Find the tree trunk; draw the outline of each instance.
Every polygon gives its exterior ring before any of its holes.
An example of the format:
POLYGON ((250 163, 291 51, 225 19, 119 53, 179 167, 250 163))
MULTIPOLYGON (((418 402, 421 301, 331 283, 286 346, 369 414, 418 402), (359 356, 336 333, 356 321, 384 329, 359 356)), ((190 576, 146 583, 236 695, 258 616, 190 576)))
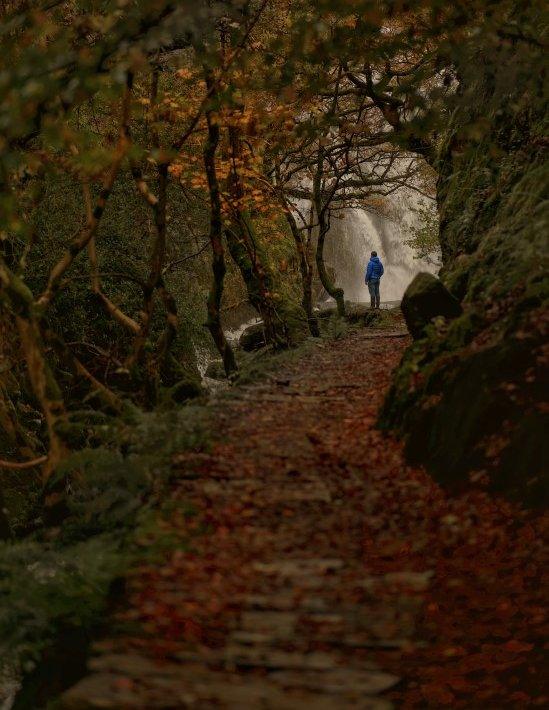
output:
POLYGON ((325 240, 329 227, 325 222, 325 218, 319 217, 320 226, 316 251, 316 262, 318 274, 322 284, 328 293, 336 302, 338 315, 344 318, 345 312, 344 291, 336 286, 329 275, 325 266, 323 254, 325 240))
POLYGON ((324 241, 328 230, 321 229, 318 236, 318 241, 316 247, 316 267, 322 284, 331 297, 335 300, 337 307, 338 316, 345 317, 345 295, 342 288, 338 288, 331 279, 324 263, 324 241))
POLYGON ((303 294, 302 303, 305 312, 310 333, 314 337, 319 337, 320 333, 318 321, 313 311, 312 289, 313 267, 310 258, 310 251, 304 243, 303 238, 296 221, 287 204, 285 204, 285 212, 294 240, 299 258, 303 294))
MULTIPOLYGON (((204 151, 204 163, 208 181, 211 207, 210 228, 210 241, 212 249, 212 265, 213 277, 207 301, 207 309, 208 313, 207 326, 222 358, 226 376, 231 377, 238 369, 233 351, 225 336, 221 323, 220 312, 226 269, 222 239, 222 222, 220 194, 215 162, 220 133, 218 124, 214 122, 210 111, 207 112, 208 138, 204 151)), ((207 81, 207 85, 211 86, 211 81, 207 81)))
POLYGON ((45 485, 58 465, 69 453, 68 447, 58 429, 58 425, 66 420, 66 413, 61 391, 43 354, 42 340, 38 324, 35 318, 30 313, 29 317, 16 316, 16 322, 23 352, 26 360, 29 379, 34 393, 41 406, 46 420, 49 441, 48 458, 41 473, 45 485))
POLYGON ((250 301, 263 319, 267 340, 277 348, 285 348, 291 344, 290 329, 284 318, 283 309, 278 306, 273 296, 275 292, 273 275, 262 257, 261 248, 249 212, 243 204, 245 194, 238 168, 242 161, 242 146, 237 127, 230 126, 229 134, 232 169, 229 177, 230 207, 232 211, 225 233, 230 254, 240 271, 246 285, 250 301))
POLYGON ((327 292, 336 302, 338 315, 343 318, 345 314, 344 291, 336 286, 330 277, 325 266, 323 253, 326 236, 329 230, 329 222, 327 218, 327 213, 330 197, 326 203, 323 199, 322 190, 322 179, 324 167, 324 160, 325 156, 323 147, 319 144, 316 169, 313 181, 313 202, 317 217, 319 226, 316 254, 316 262, 318 274, 322 284, 327 292))
POLYGON ((26 363, 28 376, 33 392, 43 411, 47 427, 49 442, 49 453, 42 472, 43 482, 46 483, 56 467, 68 454, 68 448, 57 428, 58 424, 67 419, 61 391, 45 358, 41 331, 32 294, 23 281, 12 272, 4 261, 0 257, 0 281, 14 316, 15 323, 26 363))
POLYGON ((0 490, 0 540, 5 540, 11 538, 11 529, 8 518, 5 512, 5 509, 3 497, 1 489, 0 490))

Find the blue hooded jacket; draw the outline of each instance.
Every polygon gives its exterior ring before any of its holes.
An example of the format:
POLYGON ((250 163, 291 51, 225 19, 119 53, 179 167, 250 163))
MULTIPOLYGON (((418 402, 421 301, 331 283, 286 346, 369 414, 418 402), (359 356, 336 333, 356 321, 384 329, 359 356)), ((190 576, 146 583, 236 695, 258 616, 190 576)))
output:
POLYGON ((367 267, 365 278, 365 282, 368 283, 372 279, 379 279, 384 273, 384 268, 380 259, 376 255, 375 257, 371 257, 367 267))

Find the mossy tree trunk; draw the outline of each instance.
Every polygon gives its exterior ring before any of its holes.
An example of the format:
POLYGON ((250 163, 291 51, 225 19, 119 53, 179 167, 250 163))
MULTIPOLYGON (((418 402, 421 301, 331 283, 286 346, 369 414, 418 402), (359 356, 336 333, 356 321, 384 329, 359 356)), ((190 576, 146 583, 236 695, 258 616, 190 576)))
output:
POLYGON ((329 226, 321 225, 319 229, 316 252, 316 264, 320 280, 325 289, 328 293, 336 302, 337 312, 340 317, 345 317, 345 310, 344 293, 343 289, 337 287, 331 278, 326 268, 323 254, 326 236, 329 230, 329 226))
MULTIPOLYGON (((222 236, 223 230, 220 193, 215 160, 220 138, 220 131, 219 126, 209 110, 206 115, 208 128, 208 138, 204 151, 204 163, 208 181, 211 208, 210 223, 210 242, 212 250, 212 266, 213 276, 207 302, 207 325, 216 346, 222 358, 225 371, 229 378, 238 370, 233 350, 226 338, 221 323, 220 313, 226 269, 222 236)), ((209 89, 213 84, 212 77, 207 77, 207 85, 209 89)))
POLYGON ((0 258, 0 282, 7 302, 13 315, 21 347, 27 367, 27 375, 34 394, 44 414, 48 435, 48 456, 43 466, 42 477, 45 485, 57 466, 68 454, 69 448, 58 427, 66 422, 66 411, 60 388, 46 359, 39 319, 40 310, 36 306, 31 292, 20 278, 13 273, 4 260, 0 258))
MULTIPOLYGON (((138 191, 152 212, 154 224, 154 233, 148 277, 143 286, 143 304, 140 321, 134 339, 133 352, 128 362, 135 368, 137 377, 143 381, 147 403, 152 407, 156 402, 159 385, 165 379, 170 379, 167 373, 170 368, 169 357, 171 348, 178 335, 179 320, 176 301, 167 286, 164 277, 164 269, 167 245, 167 216, 169 169, 170 163, 166 159, 159 162, 157 166, 157 195, 153 194, 149 189, 140 167, 134 161, 131 165, 132 173, 138 191), (165 311, 165 325, 155 344, 151 343, 151 331, 155 306, 155 298, 158 294, 165 311)), ((159 82, 159 71, 155 70, 152 76, 150 99, 151 106, 155 106, 158 100, 159 82)), ((158 133, 155 127, 152 131, 152 144, 159 153, 163 152, 158 133)))
POLYGON ((256 236, 249 213, 243 212, 225 228, 225 233, 230 254, 239 269, 244 280, 250 302, 260 315, 263 321, 268 342, 272 343, 275 348, 284 348, 291 344, 289 330, 273 298, 274 288, 272 276, 266 271, 262 259, 259 255, 259 249, 256 236))
POLYGON ((302 305, 306 315, 309 331, 313 337, 320 337, 320 332, 319 325, 313 309, 312 283, 313 279, 313 264, 311 258, 311 236, 305 241, 303 235, 289 206, 285 203, 285 214, 293 236, 299 261, 303 295, 302 301, 302 305))
POLYGON ((345 310, 344 293, 343 289, 337 287, 327 271, 324 260, 324 247, 326 238, 330 228, 329 217, 329 206, 337 185, 331 188, 331 194, 326 197, 323 194, 323 174, 325 153, 322 145, 319 144, 316 168, 313 183, 313 202, 318 222, 318 236, 316 248, 316 264, 319 277, 322 284, 329 295, 335 300, 337 308, 337 312, 340 317, 345 317, 345 310))
POLYGON ((20 345, 17 334, 14 318, 0 308, 0 459, 7 449, 26 457, 36 457, 35 446, 36 442, 20 421, 14 402, 21 390, 17 380, 17 361, 20 345))
POLYGON ((254 227, 251 213, 245 203, 246 196, 239 169, 243 161, 242 140, 237 127, 229 126, 229 136, 231 169, 228 181, 230 199, 229 209, 231 210, 225 230, 229 251, 240 271, 244 280, 250 301, 263 320, 267 340, 276 348, 285 348, 292 344, 291 330, 286 320, 285 314, 288 310, 283 302, 282 296, 277 292, 274 275, 271 271, 254 227))

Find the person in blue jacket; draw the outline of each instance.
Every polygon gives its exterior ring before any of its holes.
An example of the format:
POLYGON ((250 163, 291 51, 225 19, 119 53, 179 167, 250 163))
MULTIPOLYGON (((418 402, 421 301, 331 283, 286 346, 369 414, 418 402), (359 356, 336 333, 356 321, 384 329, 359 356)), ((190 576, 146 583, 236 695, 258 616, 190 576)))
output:
POLYGON ((371 301, 371 307, 372 309, 380 307, 380 280, 384 273, 384 267, 378 256, 376 251, 372 251, 370 260, 367 267, 365 278, 365 282, 369 290, 371 301))

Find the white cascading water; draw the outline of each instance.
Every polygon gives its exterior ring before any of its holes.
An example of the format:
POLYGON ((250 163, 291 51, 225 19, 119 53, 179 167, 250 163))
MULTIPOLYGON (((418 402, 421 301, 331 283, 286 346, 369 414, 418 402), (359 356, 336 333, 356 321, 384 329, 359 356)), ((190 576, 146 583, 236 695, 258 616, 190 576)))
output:
POLYGON ((414 258, 414 251, 403 242, 410 237, 410 228, 417 220, 417 215, 413 210, 420 203, 414 193, 401 191, 399 195, 391 198, 394 219, 390 219, 358 209, 345 210, 340 218, 332 220, 332 225, 325 242, 325 263, 334 270, 336 285, 344 289, 346 300, 360 303, 369 301, 369 293, 364 281, 365 270, 372 251, 376 251, 384 266, 385 273, 381 281, 381 298, 383 302, 400 301, 407 287, 417 273, 424 270, 435 274, 438 268, 426 261, 414 258))

